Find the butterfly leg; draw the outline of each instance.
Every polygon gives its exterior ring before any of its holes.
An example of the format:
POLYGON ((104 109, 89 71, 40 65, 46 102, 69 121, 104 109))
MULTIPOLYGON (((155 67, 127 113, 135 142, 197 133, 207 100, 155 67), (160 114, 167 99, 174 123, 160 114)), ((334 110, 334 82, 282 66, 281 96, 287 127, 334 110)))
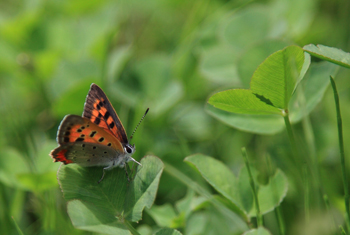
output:
POLYGON ((105 170, 107 170, 113 168, 115 164, 115 162, 113 162, 113 164, 109 166, 103 168, 103 173, 101 178, 98 182, 98 184, 102 181, 105 175, 105 170))
POLYGON ((129 182, 130 182, 129 175, 127 170, 127 166, 129 165, 125 164, 124 163, 124 167, 128 181, 129 182))

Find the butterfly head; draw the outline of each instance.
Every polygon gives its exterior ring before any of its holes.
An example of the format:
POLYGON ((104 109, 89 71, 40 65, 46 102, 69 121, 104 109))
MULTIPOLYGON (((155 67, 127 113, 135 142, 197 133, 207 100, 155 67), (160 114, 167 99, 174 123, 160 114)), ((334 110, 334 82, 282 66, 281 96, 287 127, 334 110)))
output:
POLYGON ((132 145, 128 143, 124 145, 125 159, 126 162, 132 161, 138 164, 138 165, 142 165, 140 163, 133 158, 131 157, 133 153, 134 153, 136 149, 135 150, 135 146, 134 144, 132 145))
POLYGON ((128 143, 124 145, 124 151, 126 155, 131 156, 135 151, 135 146, 134 144, 132 145, 128 143))

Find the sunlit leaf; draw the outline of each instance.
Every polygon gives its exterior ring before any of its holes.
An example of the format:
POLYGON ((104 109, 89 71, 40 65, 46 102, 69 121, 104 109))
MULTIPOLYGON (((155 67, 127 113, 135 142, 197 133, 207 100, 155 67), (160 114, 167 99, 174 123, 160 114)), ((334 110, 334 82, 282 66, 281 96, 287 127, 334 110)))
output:
POLYGON ((273 106, 277 108, 284 109, 288 108, 289 101, 295 88, 299 75, 304 63, 304 52, 300 47, 294 46, 289 46, 283 50, 277 51, 266 59, 255 71, 251 80, 250 86, 252 93, 262 97, 273 106))
POLYGON ((320 44, 316 45, 318 46, 311 44, 304 46, 304 50, 314 56, 319 58, 339 65, 348 68, 350 68, 350 53, 349 53, 337 48, 325 46, 320 44))
POLYGON ((253 94, 251 90, 239 89, 234 89, 230 90, 219 92, 215 94, 209 98, 208 103, 215 107, 229 112, 247 114, 281 114, 281 110, 277 108, 267 104, 260 99, 254 94, 253 94))
POLYGON ((148 209, 148 214, 152 217, 158 226, 163 227, 170 227, 172 226, 172 222, 175 218, 177 215, 172 205, 168 204, 163 204, 165 205, 157 206, 153 206, 149 211, 148 209))
MULTIPOLYGON (((252 168, 253 177, 256 184, 260 210, 260 214, 265 214, 271 211, 281 203, 285 197, 287 193, 288 189, 288 182, 286 177, 281 170, 277 169, 274 175, 270 177, 268 183, 265 185, 259 183, 258 178, 258 172, 252 168)), ((240 198, 244 207, 249 213, 250 216, 256 216, 256 212, 255 205, 254 201, 248 173, 245 167, 240 171, 239 182, 239 186, 240 198)))
POLYGON ((224 123, 230 126, 238 129, 244 131, 261 134, 274 134, 279 132, 283 130, 285 125, 282 116, 278 115, 254 115, 234 113, 229 112, 218 109, 210 105, 206 105, 206 111, 212 116, 224 123))
POLYGON ((77 199, 81 200, 80 206, 84 206, 95 218, 104 218, 100 223, 94 222, 91 226, 86 221, 85 216, 80 217, 72 210, 74 214, 71 218, 74 224, 85 225, 81 227, 89 227, 88 231, 95 231, 96 227, 102 226, 107 228, 103 232, 107 232, 109 226, 113 227, 124 228, 123 220, 134 221, 140 221, 142 212, 145 207, 150 208, 153 203, 157 190, 159 181, 163 168, 162 162, 157 157, 147 156, 141 160, 142 167, 138 166, 135 178, 129 183, 124 169, 116 168, 110 171, 107 171, 105 176, 101 183, 98 182, 102 175, 102 167, 81 167, 75 164, 66 165, 61 167, 58 174, 59 182, 65 199, 69 201, 77 199))
POLYGON ((243 214, 245 213, 242 209, 239 199, 239 192, 237 186, 237 180, 234 174, 221 162, 211 157, 199 154, 197 154, 185 158, 185 162, 186 161, 194 165, 202 175, 208 182, 210 184, 220 193, 227 198, 237 207, 236 209, 239 213, 243 214))

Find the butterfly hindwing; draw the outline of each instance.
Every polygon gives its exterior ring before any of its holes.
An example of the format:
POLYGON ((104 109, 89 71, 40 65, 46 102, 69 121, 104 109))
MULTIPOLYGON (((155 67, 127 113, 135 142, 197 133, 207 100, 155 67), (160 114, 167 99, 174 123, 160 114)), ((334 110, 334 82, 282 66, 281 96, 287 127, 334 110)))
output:
POLYGON ((118 154, 114 149, 101 144, 80 142, 81 143, 70 143, 60 146, 52 151, 51 155, 54 159, 55 162, 62 162, 65 164, 76 163, 82 166, 107 166, 113 164, 114 160, 116 165, 119 165, 119 162, 123 161, 122 155, 118 154))
POLYGON ((110 133, 114 135, 120 142, 124 144, 128 143, 128 141, 125 130, 119 118, 110 102, 105 94, 100 87, 93 83, 90 88, 89 92, 87 96, 84 108, 83 117, 87 118, 93 123, 104 129, 105 131, 110 133))

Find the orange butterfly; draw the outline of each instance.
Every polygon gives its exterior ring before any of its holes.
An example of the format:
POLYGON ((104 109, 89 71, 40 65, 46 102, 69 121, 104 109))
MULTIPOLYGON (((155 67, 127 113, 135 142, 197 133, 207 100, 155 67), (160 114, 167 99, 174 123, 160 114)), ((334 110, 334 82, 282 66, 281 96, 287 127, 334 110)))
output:
MULTIPOLYGON (((102 178, 97 182, 100 183, 104 177, 105 171, 117 167, 126 167, 126 163, 132 161, 142 165, 131 157, 135 150, 135 146, 129 143, 125 130, 119 118, 107 97, 100 87, 92 83, 85 102, 83 116, 73 115, 68 115, 64 117, 58 129, 57 137, 58 147, 51 151, 50 155, 54 160, 54 162, 63 162, 64 164, 75 163, 85 167, 94 166, 104 166, 102 178)), ((134 131, 142 121, 149 109, 147 109, 144 115, 134 131)))

